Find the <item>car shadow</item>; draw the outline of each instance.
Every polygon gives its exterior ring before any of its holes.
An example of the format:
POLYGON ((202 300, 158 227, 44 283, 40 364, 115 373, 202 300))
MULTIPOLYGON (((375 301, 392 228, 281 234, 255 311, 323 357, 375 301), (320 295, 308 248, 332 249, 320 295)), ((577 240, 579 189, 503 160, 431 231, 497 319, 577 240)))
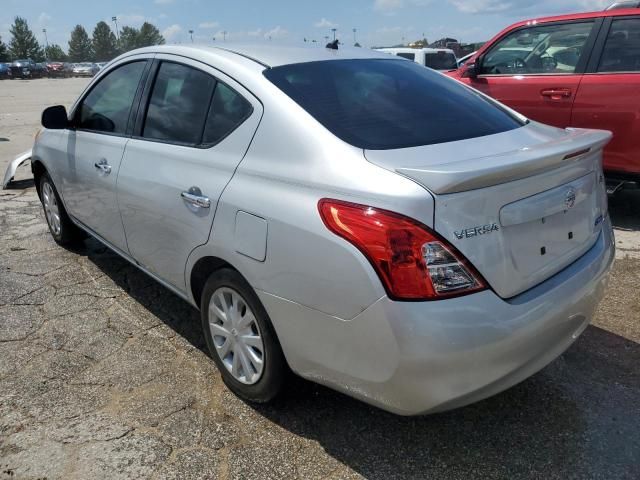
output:
POLYGON ((609 210, 614 228, 632 231, 640 231, 640 189, 623 190, 609 197, 609 210))
MULTIPOLYGON (((324 387, 296 377, 291 379, 285 393, 269 405, 250 405, 256 412, 295 435, 317 442, 328 455, 368 479, 457 478, 631 478, 636 475, 640 452, 640 353, 639 344, 591 325, 567 352, 539 373, 509 390, 476 404, 449 412, 419 417, 403 417, 391 414, 324 387)), ((195 309, 93 239, 88 239, 76 252, 86 256, 137 302, 193 345, 208 355, 201 331, 199 314, 195 309)))

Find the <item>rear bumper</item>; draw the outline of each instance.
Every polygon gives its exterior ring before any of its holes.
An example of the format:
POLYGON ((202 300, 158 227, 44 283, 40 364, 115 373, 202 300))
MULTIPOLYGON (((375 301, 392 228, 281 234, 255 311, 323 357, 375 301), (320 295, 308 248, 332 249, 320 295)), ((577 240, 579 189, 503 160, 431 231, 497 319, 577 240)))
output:
POLYGON ((338 319, 263 292, 258 292, 272 319, 284 351, 292 369, 301 375, 398 414, 414 415, 456 408, 488 397, 512 386, 540 370, 567 349, 588 325, 603 294, 614 255, 613 235, 608 217, 596 244, 576 262, 538 286, 507 301, 488 291, 454 299, 432 302, 394 302, 384 296, 352 320, 338 319))

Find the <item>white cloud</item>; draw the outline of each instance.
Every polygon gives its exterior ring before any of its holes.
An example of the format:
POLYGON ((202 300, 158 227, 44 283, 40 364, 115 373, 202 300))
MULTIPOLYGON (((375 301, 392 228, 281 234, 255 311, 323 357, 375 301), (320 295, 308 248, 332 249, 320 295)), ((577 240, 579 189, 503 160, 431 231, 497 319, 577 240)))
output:
POLYGON ((182 31, 182 27, 178 24, 174 24, 162 30, 162 36, 168 41, 173 41, 179 36, 182 31))
MULTIPOLYGON (((147 19, 144 15, 138 14, 117 14, 117 22, 120 29, 124 26, 138 27, 142 25, 145 21, 149 21, 154 24, 153 19, 147 19)), ((111 23, 111 17, 107 18, 109 19, 105 19, 106 23, 111 23)))
POLYGON ((171 4, 175 1, 173 0, 154 0, 154 3, 160 5, 166 5, 171 4))
POLYGON ((43 12, 38 16, 37 23, 38 25, 44 27, 52 20, 52 17, 48 14, 44 12, 43 12))
POLYGON ((404 0, 375 0, 373 7, 375 11, 385 12, 389 12, 400 8, 404 6, 404 0))
POLYGON ((449 0, 456 8, 459 11, 463 13, 469 13, 473 14, 480 13, 493 13, 505 11, 511 9, 513 5, 511 2, 500 0, 449 0))
POLYGON ((280 26, 279 25, 264 33, 264 38, 267 39, 273 39, 285 37, 288 35, 288 31, 280 26))
POLYGON ((263 30, 260 28, 257 29, 252 31, 248 31, 247 34, 248 36, 253 37, 257 37, 262 35, 263 30))
POLYGON ((393 14, 397 10, 410 5, 417 6, 424 6, 432 2, 430 0, 375 0, 373 7, 374 10, 388 15, 393 14))
POLYGON ((338 24, 331 21, 323 17, 322 19, 314 23, 314 27, 319 28, 334 28, 338 27, 338 24))
POLYGON ((208 22, 203 22, 198 25, 199 28, 206 29, 214 29, 220 26, 219 22, 213 21, 206 21, 208 22))

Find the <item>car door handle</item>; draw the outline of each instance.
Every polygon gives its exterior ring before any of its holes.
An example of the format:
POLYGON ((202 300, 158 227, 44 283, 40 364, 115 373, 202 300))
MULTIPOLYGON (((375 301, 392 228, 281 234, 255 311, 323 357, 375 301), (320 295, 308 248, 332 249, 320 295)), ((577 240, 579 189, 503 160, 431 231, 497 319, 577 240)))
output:
POLYGON ((211 204, 210 199, 202 194, 201 190, 197 187, 192 187, 187 191, 183 191, 181 194, 182 199, 189 204, 202 208, 210 208, 211 204))
POLYGON ((101 159, 100 161, 95 163, 94 166, 97 169, 102 173, 106 175, 110 174, 112 169, 112 167, 108 164, 106 159, 101 159))
POLYGON ((548 97, 554 100, 559 100, 563 98, 569 98, 572 94, 572 90, 568 88, 553 88, 551 89, 545 89, 541 90, 540 94, 545 97, 548 97))

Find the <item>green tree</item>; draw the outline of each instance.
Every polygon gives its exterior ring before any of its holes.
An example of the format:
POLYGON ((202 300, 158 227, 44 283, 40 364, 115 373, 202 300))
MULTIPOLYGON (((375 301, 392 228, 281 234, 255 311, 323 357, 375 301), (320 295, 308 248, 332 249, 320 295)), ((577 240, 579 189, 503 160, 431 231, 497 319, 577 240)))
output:
POLYGON ((6 45, 2 42, 1 37, 0 38, 0 62, 7 62, 9 59, 9 53, 6 45))
POLYGON ((59 45, 55 44, 51 44, 45 48, 45 55, 48 60, 65 62, 67 59, 67 55, 59 45))
POLYGON ((119 49, 122 53, 138 48, 139 30, 135 28, 127 26, 125 26, 120 30, 119 43, 119 49))
POLYGON ((143 47, 155 45, 160 45, 165 43, 165 40, 158 29, 153 25, 145 21, 141 27, 138 36, 137 47, 143 47))
POLYGON ((117 42, 114 34, 107 23, 101 20, 96 26, 93 32, 93 36, 92 41, 95 60, 99 62, 109 61, 110 60, 117 56, 117 42))
POLYGON ((93 59, 93 50, 92 43, 85 29, 80 25, 76 25, 71 34, 69 42, 69 48, 68 53, 70 60, 74 62, 89 61, 93 59))
POLYGON ((12 37, 9 47, 11 56, 15 59, 31 58, 37 61, 43 56, 43 52, 33 33, 29 28, 26 19, 19 17, 15 17, 14 23, 10 30, 12 37))

